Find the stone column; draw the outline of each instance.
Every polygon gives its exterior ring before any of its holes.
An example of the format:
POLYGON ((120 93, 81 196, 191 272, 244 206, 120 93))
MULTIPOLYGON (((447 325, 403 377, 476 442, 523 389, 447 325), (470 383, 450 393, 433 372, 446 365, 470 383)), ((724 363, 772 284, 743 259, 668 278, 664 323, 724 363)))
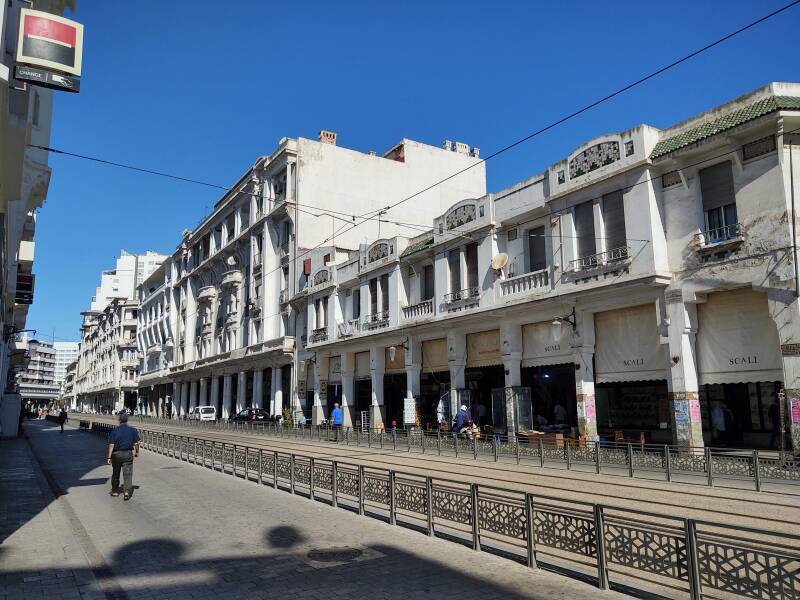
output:
POLYGON ((353 422, 352 410, 355 405, 355 353, 351 352, 344 352, 341 356, 342 397, 343 423, 343 428, 352 428, 353 422))
MULTIPOLYGON (((219 394, 219 376, 211 376, 211 390, 209 402, 209 405, 217 407, 219 394)), ((221 413, 216 417, 221 418, 221 413)))
MULTIPOLYGON (((512 437, 519 429, 514 403, 519 401, 513 388, 521 387, 522 334, 522 326, 512 323, 502 323, 500 333, 500 346, 504 369, 505 401, 506 422, 507 434, 512 437)), ((491 406, 488 406, 486 411, 491 413, 491 406)))
POLYGON ((405 351, 405 366, 407 379, 406 386, 406 396, 404 400, 403 421, 403 426, 416 426, 417 416, 417 404, 421 396, 421 373, 422 367, 421 342, 415 339, 409 338, 408 348, 405 351))
POLYGON ((231 405, 232 393, 232 375, 226 373, 223 377, 223 393, 222 414, 222 418, 225 419, 229 418, 231 405))
POLYGON ((199 382, 199 395, 198 406, 207 406, 209 405, 208 401, 207 377, 202 377, 199 382))
MULTIPOLYGON (((577 328, 575 354, 576 374, 575 372, 578 428, 580 434, 585 434, 589 441, 598 441, 595 395, 595 383, 593 363, 595 340, 594 317, 593 313, 583 312, 577 312, 576 317, 577 328)), ((565 322, 562 327, 570 327, 565 322)))
POLYGON ((665 306, 668 323, 668 349, 667 368, 669 375, 669 396, 672 409, 670 418, 671 423, 673 443, 679 447, 697 449, 701 452, 704 445, 699 397, 695 345, 697 329, 697 317, 696 304, 684 303, 680 290, 665 291, 665 306))
POLYGON ((784 451, 793 451, 797 454, 800 450, 800 299, 794 297, 793 291, 774 289, 768 293, 768 303, 771 316, 776 325, 781 346, 784 390, 781 409, 784 427, 783 445, 784 451))
POLYGON ((190 394, 189 407, 190 409, 194 407, 199 405, 198 402, 198 380, 193 380, 190 385, 190 394))
POLYGON ((385 361, 385 348, 382 346, 370 348, 370 363, 372 390, 372 399, 370 411, 370 428, 375 429, 383 429, 385 420, 384 389, 385 361))
POLYGON ((273 415, 281 415, 283 410, 282 367, 277 366, 272 369, 273 378, 272 382, 274 409, 273 415))
POLYGON ((456 415, 459 409, 461 400, 461 392, 465 387, 466 349, 466 337, 464 333, 455 331, 450 331, 447 336, 448 354, 448 361, 450 373, 451 396, 450 417, 451 422, 456 415))
POLYGON ((189 382, 182 382, 181 387, 181 409, 180 416, 182 417, 186 416, 188 412, 190 391, 190 386, 189 382))
POLYGON ((253 385, 252 408, 263 408, 263 393, 264 369, 254 369, 253 385))
POLYGON ((237 393, 236 404, 236 409, 237 413, 242 410, 246 408, 246 400, 247 378, 247 371, 240 371, 238 374, 237 393))
MULTIPOLYGON (((328 376, 330 356, 318 356, 317 362, 313 364, 315 388, 314 403, 312 409, 312 421, 313 425, 320 425, 326 417, 328 376)), ((306 363, 306 369, 308 369, 308 360, 306 363)))

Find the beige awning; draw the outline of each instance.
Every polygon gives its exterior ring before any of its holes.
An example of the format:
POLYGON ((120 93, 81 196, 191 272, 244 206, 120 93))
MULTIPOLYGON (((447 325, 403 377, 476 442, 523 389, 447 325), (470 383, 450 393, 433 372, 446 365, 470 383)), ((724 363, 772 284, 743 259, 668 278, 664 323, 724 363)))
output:
POLYGON ((341 382, 341 356, 330 356, 328 364, 328 383, 337 383, 341 382))
POLYGON ((371 374, 370 363, 370 352, 362 352, 355 355, 355 379, 365 379, 370 378, 371 374))
POLYGON ((500 353, 500 330, 491 330, 482 332, 469 334, 467 336, 467 356, 466 367, 479 367, 497 365, 502 364, 502 357, 500 353))
POLYGON ((390 354, 388 346, 385 350, 385 373, 390 374, 405 373, 405 347, 399 345, 395 347, 395 361, 390 361, 390 354))
POLYGON ((569 324, 564 324, 560 329, 560 335, 558 339, 554 339, 552 321, 544 323, 527 324, 523 326, 523 348, 522 367, 528 367, 550 365, 574 362, 574 354, 572 346, 573 330, 569 324))
POLYGON ((426 373, 435 372, 445 372, 449 371, 448 354, 447 342, 446 338, 442 338, 422 342, 422 371, 426 373))
POLYGON ((661 344, 657 326, 655 303, 594 314, 596 339, 595 372, 597 383, 663 380, 668 377, 666 360, 667 352, 665 346, 661 344))
POLYGON ((698 381, 699 385, 769 381, 783 381, 783 376, 780 343, 776 325, 770 316, 766 294, 747 289, 710 293, 706 302, 698 305, 698 331, 697 335, 698 381))

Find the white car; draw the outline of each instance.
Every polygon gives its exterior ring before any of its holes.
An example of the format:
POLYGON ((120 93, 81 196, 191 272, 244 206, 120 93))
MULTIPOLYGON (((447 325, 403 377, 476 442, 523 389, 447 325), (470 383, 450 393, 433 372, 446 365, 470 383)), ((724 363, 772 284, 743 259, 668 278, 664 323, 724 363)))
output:
POLYGON ((192 420, 207 421, 216 421, 216 407, 212 406, 201 406, 199 407, 193 407, 188 414, 188 419, 192 420))

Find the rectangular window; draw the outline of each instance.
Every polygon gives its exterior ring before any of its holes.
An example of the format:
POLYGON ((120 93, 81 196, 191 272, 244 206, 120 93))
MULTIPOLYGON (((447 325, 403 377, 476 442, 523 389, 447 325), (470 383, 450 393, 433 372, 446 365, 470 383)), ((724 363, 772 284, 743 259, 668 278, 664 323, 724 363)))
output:
POLYGON ((361 302, 360 293, 360 288, 355 288, 351 296, 352 298, 352 318, 356 319, 360 318, 360 300, 361 302))
POLYGON ((529 272, 538 271, 547 268, 545 237, 545 227, 541 226, 533 229, 528 232, 529 272))
POLYGON ((421 295, 421 300, 429 300, 434 298, 435 286, 434 265, 425 265, 423 268, 423 276, 421 295))
POLYGON ((373 314, 377 313, 378 309, 378 280, 374 278, 369 281, 370 307, 370 313, 373 314))
POLYGON ((605 230, 605 246, 606 250, 611 250, 621 248, 627 246, 626 229, 625 224, 623 190, 619 190, 605 195, 602 198, 603 219, 605 230))
POLYGON ((731 161, 726 161, 699 171, 703 208, 705 218, 706 242, 711 243, 722 241, 738 235, 737 216, 731 161))
POLYGON ((466 246, 467 285, 470 289, 479 286, 478 275, 478 247, 477 243, 473 243, 466 246))
POLYGON ((381 308, 381 309, 385 314, 389 309, 389 274, 380 275, 381 308))
POLYGON ((460 252, 460 249, 454 249, 448 253, 449 279, 450 292, 453 293, 461 290, 461 286, 460 252))
POLYGON ((661 180, 662 188, 666 188, 681 184, 682 182, 679 172, 675 170, 663 174, 661 180))
POLYGON ((583 258, 596 254, 593 201, 588 201, 574 207, 574 215, 578 257, 583 258))
POLYGON ((743 145, 743 160, 747 160, 761 156, 768 153, 773 152, 776 148, 775 136, 769 136, 743 145))

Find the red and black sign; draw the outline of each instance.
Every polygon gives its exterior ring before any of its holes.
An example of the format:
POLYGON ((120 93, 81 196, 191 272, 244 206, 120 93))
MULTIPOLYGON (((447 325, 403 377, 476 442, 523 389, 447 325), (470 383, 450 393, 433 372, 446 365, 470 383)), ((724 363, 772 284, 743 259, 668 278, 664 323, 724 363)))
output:
POLYGON ((58 71, 80 76, 83 33, 83 26, 76 22, 44 12, 22 8, 17 53, 17 62, 48 67, 58 71))

